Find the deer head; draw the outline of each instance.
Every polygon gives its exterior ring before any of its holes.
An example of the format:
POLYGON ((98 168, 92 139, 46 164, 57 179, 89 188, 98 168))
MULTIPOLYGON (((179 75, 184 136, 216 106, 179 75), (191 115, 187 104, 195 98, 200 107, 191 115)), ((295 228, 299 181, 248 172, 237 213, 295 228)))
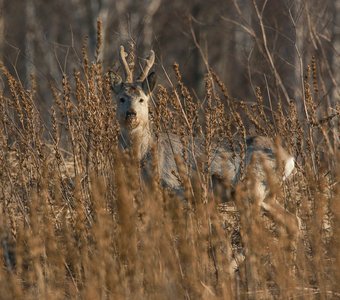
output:
POLYGON ((117 118, 122 130, 128 133, 131 133, 139 129, 148 128, 149 124, 149 104, 150 96, 155 86, 156 80, 156 76, 154 72, 149 74, 149 72, 154 63, 155 57, 154 51, 151 50, 149 57, 146 60, 146 65, 139 77, 135 80, 133 80, 133 73, 130 69, 126 59, 127 55, 122 45, 120 48, 120 62, 124 70, 125 76, 125 81, 119 75, 112 75, 112 88, 115 94, 117 105, 117 118))

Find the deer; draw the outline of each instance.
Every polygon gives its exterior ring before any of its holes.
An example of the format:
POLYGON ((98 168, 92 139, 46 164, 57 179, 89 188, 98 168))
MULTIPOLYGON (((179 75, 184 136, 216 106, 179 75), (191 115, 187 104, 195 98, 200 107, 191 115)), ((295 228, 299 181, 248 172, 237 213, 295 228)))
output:
MULTIPOLYGON (((151 154, 153 145, 157 144, 159 178, 164 187, 177 191, 181 190, 181 182, 178 175, 177 165, 175 157, 182 154, 184 146, 181 141, 180 137, 170 133, 161 134, 156 138, 152 130, 149 115, 150 100, 156 84, 156 75, 154 71, 150 72, 155 62, 155 52, 151 50, 141 74, 134 80, 133 75, 133 70, 130 70, 127 60, 128 55, 122 45, 119 52, 120 63, 125 73, 124 81, 118 74, 111 77, 111 83, 117 105, 116 115, 120 128, 119 146, 126 150, 134 148, 137 160, 141 163, 149 162, 152 156, 151 154)), ((265 199, 267 187, 265 181, 265 176, 262 164, 266 165, 275 170, 277 164, 276 159, 280 160, 283 171, 280 178, 284 180, 290 176, 295 167, 295 159, 281 145, 275 144, 273 140, 267 137, 257 136, 246 138, 246 149, 243 157, 236 155, 225 145, 216 145, 210 168, 212 179, 225 176, 235 185, 240 179, 242 159, 245 166, 249 166, 255 157, 261 157, 255 165, 255 171, 258 178, 257 190, 260 198, 265 199)), ((204 150, 199 141, 194 144, 194 151, 189 151, 188 163, 191 169, 195 169, 195 157, 203 154, 204 150)))
MULTIPOLYGON (((155 54, 152 49, 146 60, 146 64, 140 75, 135 80, 127 62, 127 54, 121 45, 119 55, 120 62, 125 74, 125 80, 116 74, 111 79, 112 89, 117 102, 116 115, 120 128, 119 146, 125 151, 133 150, 134 154, 142 169, 141 174, 144 180, 153 179, 154 175, 148 173, 149 168, 144 166, 151 162, 154 147, 156 143, 158 168, 158 177, 163 187, 171 190, 182 196, 182 184, 180 179, 176 157, 181 156, 185 147, 179 136, 166 132, 156 136, 153 132, 149 115, 149 110, 152 94, 156 84, 156 76, 154 71, 150 72, 155 60, 155 54)), ((281 144, 268 137, 260 136, 246 137, 246 146, 243 155, 239 152, 235 154, 226 144, 220 144, 215 146, 213 158, 210 167, 210 173, 213 185, 225 176, 230 181, 233 188, 241 179, 241 166, 242 162, 246 169, 251 165, 255 179, 255 191, 257 202, 261 209, 273 217, 290 231, 295 234, 300 225, 298 217, 287 212, 284 207, 271 199, 265 202, 268 191, 267 176, 265 169, 277 170, 278 166, 282 166, 280 172, 275 172, 280 176, 279 180, 284 181, 293 173, 295 166, 295 160, 281 144)), ((186 162, 193 171, 197 168, 195 157, 204 154, 204 148, 201 141, 195 141, 193 149, 188 149, 189 156, 186 162)), ((230 265, 230 273, 233 277, 239 265, 246 257, 241 253, 236 253, 237 259, 233 259, 230 265)))

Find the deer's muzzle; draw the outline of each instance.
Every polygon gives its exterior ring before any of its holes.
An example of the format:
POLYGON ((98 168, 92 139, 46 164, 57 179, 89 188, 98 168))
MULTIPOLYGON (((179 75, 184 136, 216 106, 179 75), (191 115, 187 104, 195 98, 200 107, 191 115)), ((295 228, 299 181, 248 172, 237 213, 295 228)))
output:
POLYGON ((125 121, 126 125, 133 129, 133 128, 137 127, 139 123, 137 118, 137 114, 135 110, 130 110, 126 112, 125 121))
POLYGON ((130 110, 126 112, 126 119, 136 117, 136 111, 134 110, 130 110))

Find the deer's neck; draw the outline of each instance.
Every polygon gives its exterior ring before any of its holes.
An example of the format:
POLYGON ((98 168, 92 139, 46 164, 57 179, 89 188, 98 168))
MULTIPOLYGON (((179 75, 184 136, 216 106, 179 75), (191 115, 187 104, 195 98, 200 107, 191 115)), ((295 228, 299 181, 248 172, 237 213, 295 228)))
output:
POLYGON ((143 158, 147 153, 149 150, 151 146, 152 138, 152 134, 148 125, 143 126, 145 127, 138 127, 135 129, 131 130, 127 130, 124 128, 121 129, 121 144, 123 148, 128 149, 135 151, 135 154, 139 160, 143 159, 143 158))

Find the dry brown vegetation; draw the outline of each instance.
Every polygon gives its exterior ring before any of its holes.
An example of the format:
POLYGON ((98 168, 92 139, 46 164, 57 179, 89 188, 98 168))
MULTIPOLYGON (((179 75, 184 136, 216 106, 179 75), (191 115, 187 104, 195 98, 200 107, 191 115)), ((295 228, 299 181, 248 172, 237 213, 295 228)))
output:
POLYGON ((156 132, 169 131, 184 136, 199 136, 206 140, 206 157, 198 158, 201 168, 194 177, 187 176, 185 157, 179 159, 179 171, 184 188, 185 200, 160 187, 156 173, 152 181, 146 184, 140 181, 138 166, 128 153, 123 153, 116 147, 119 130, 115 120, 115 109, 110 87, 110 76, 99 62, 90 62, 84 49, 82 67, 71 76, 64 75, 62 82, 51 86, 54 103, 50 113, 51 129, 45 125, 35 102, 37 83, 33 77, 29 91, 2 65, 2 73, 7 88, 0 94, 0 237, 1 245, 0 290, 2 299, 63 299, 67 298, 92 299, 205 299, 332 298, 340 298, 340 244, 339 141, 338 137, 339 107, 330 107, 319 98, 317 63, 313 60, 306 70, 302 103, 306 114, 298 116, 296 102, 284 103, 278 97, 274 108, 268 108, 262 91, 258 88, 255 101, 241 101, 232 97, 215 72, 211 70, 205 77, 205 97, 198 100, 182 81, 180 66, 174 65, 175 80, 169 87, 159 86, 153 98, 152 120, 156 132), (298 228, 282 215, 260 211, 252 185, 255 172, 250 168, 230 194, 224 192, 230 185, 227 179, 221 181, 220 193, 212 194, 207 166, 211 152, 212 140, 228 141, 230 147, 244 149, 244 136, 255 134, 279 137, 296 158, 297 166, 295 174, 285 182, 277 182, 268 169, 269 193, 265 201, 282 205, 299 224, 298 228))

